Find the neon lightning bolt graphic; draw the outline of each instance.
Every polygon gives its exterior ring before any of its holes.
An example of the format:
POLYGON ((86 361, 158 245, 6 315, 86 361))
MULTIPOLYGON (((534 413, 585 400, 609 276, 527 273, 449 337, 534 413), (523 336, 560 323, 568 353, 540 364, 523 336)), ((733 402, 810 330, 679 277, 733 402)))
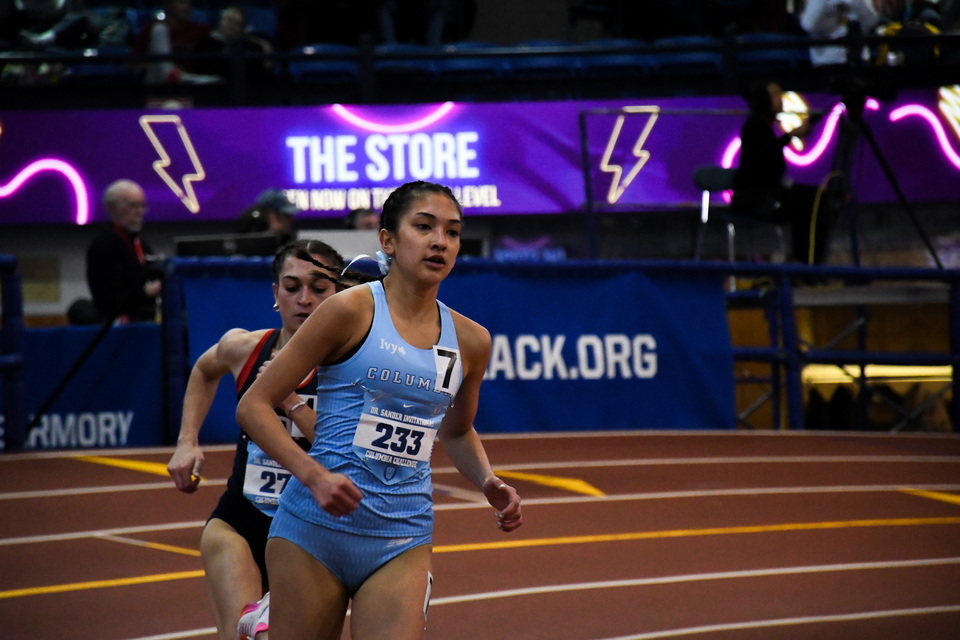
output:
POLYGON ((660 109, 658 106, 626 106, 618 117, 608 140, 605 151, 600 163, 600 170, 614 174, 607 197, 607 203, 615 204, 648 160, 651 153, 643 148, 649 134, 658 118, 660 109), (650 113, 649 118, 633 147, 632 152, 638 161, 626 176, 621 184, 620 180, 623 172, 622 165, 610 163, 610 159, 618 138, 627 113, 650 113))
POLYGON ((152 163, 153 168, 192 214, 199 212, 200 206, 193 189, 192 182, 205 180, 205 172, 186 130, 179 116, 173 115, 149 115, 140 117, 139 122, 160 158, 152 163), (196 172, 184 174, 181 179, 183 188, 170 175, 165 169, 171 165, 170 156, 152 128, 154 124, 175 124, 181 141, 190 158, 196 172))

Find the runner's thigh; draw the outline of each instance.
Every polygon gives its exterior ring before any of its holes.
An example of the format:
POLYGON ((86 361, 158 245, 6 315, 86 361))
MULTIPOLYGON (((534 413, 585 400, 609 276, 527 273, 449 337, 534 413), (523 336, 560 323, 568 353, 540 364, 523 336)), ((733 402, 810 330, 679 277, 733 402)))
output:
POLYGON ((308 638, 322 640, 339 640, 348 604, 348 597, 342 584, 319 562, 296 544, 281 538, 272 538, 268 541, 266 554, 271 586, 270 640, 301 640, 308 638))
POLYGON ((354 597, 351 612, 351 635, 354 640, 416 640, 421 638, 425 628, 432 546, 424 545, 412 549, 391 560, 366 580, 354 597))

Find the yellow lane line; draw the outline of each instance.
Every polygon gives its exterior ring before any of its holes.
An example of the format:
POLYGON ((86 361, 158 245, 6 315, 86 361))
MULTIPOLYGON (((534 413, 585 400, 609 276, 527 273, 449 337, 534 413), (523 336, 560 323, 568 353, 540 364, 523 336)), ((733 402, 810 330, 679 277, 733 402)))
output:
POLYGON ((703 536, 834 529, 860 527, 909 526, 917 526, 951 524, 960 524, 960 517, 947 517, 943 518, 915 518, 838 521, 718 528, 668 530, 612 534, 502 541, 496 542, 437 546, 432 550, 436 553, 504 549, 560 545, 626 541, 703 536))
POLYGON ((134 539, 120 536, 106 535, 96 536, 101 539, 158 550, 171 552, 200 558, 201 554, 199 550, 164 544, 144 541, 134 539))
POLYGON ((78 460, 115 467, 169 477, 166 465, 162 463, 149 462, 97 456, 76 456, 75 458, 78 460))
POLYGON ((579 479, 544 475, 502 470, 495 470, 495 474, 500 477, 508 478, 526 481, 546 486, 555 487, 572 492, 595 496, 605 496, 603 492, 584 481, 579 479))
POLYGON ((960 505, 960 495, 933 491, 905 488, 900 490, 901 492, 944 502, 960 505))
MULTIPOLYGON (((857 527, 920 526, 960 524, 960 517, 938 518, 911 518, 820 522, 736 527, 655 531, 602 535, 548 538, 454 545, 443 545, 434 547, 434 553, 505 549, 528 547, 625 541, 718 535, 833 529, 857 527)), ((204 576, 204 570, 191 571, 111 580, 106 580, 12 590, 0 592, 0 599, 101 588, 133 585, 172 580, 199 578, 204 576)))
POLYGON ((158 574, 120 579, 93 581, 41 587, 36 587, 4 591, 0 591, 0 599, 76 591, 111 587, 136 585, 167 581, 204 577, 204 570, 158 574))

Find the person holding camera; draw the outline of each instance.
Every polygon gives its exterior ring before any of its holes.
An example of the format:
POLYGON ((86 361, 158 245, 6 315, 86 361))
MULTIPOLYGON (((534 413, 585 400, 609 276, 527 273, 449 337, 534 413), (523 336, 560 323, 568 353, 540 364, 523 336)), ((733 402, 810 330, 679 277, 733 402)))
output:
MULTIPOLYGON (((878 21, 878 14, 870 0, 807 0, 801 15, 800 24, 804 31, 813 39, 830 39, 839 40, 844 38, 851 32, 850 23, 857 22, 862 33, 867 33, 875 27, 878 21)), ((846 46, 839 45, 835 46, 813 46, 810 50, 811 63, 815 66, 844 65, 848 63, 846 46)))

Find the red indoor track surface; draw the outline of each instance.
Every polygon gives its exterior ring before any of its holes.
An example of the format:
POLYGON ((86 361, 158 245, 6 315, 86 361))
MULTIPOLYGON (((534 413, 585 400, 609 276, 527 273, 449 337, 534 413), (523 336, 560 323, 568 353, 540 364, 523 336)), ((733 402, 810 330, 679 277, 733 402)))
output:
MULTIPOLYGON (((960 438, 952 435, 711 432, 623 432, 483 437, 499 475, 516 486, 524 499, 524 526, 514 534, 499 533, 493 512, 438 451, 434 455, 436 514, 433 599, 425 638, 439 640, 614 640, 693 637, 703 639, 960 639, 960 438)), ((196 495, 179 494, 163 471, 172 449, 7 454, 0 457, 0 627, 4 638, 94 640, 215 638, 198 550, 201 528, 224 488, 232 458, 232 447, 208 447, 204 481, 196 495)))

